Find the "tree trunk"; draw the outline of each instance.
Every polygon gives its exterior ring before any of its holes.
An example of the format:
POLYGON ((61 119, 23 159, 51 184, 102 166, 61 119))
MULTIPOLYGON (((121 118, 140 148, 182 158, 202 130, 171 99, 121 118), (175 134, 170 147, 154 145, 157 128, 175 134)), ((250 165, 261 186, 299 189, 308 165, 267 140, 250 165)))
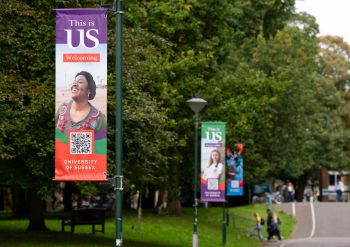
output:
POLYGON ((181 208, 180 193, 181 193, 180 189, 179 176, 179 166, 173 165, 174 166, 170 166, 170 171, 171 171, 169 175, 170 185, 167 189, 168 191, 168 211, 169 215, 176 216, 181 216, 182 213, 181 208))
POLYGON ((142 214, 142 189, 140 189, 139 196, 139 200, 137 210, 137 219, 136 230, 139 231, 141 230, 141 226, 142 214))
POLYGON ((27 230, 30 231, 41 231, 46 230, 45 224, 44 213, 44 204, 42 198, 38 195, 36 191, 32 189, 31 188, 28 192, 29 196, 29 226, 27 230))
POLYGON ((65 212, 69 212, 72 211, 72 182, 65 182, 65 185, 63 193, 63 198, 64 210, 65 212))
POLYGON ((18 185, 14 185, 12 188, 12 203, 13 201, 12 208, 12 216, 15 218, 23 218, 27 217, 28 213, 28 208, 25 191, 20 187, 18 185))
POLYGON ((296 182, 296 189, 295 194, 296 192, 295 198, 298 202, 302 202, 304 198, 304 192, 307 182, 307 177, 305 176, 303 176, 299 178, 296 182))
POLYGON ((3 211, 5 209, 4 204, 5 206, 4 199, 4 190, 1 186, 0 189, 0 211, 3 211))
POLYGON ((169 207, 168 211, 170 215, 177 216, 181 216, 182 212, 181 211, 181 203, 179 199, 175 199, 177 200, 172 201, 169 203, 169 207))

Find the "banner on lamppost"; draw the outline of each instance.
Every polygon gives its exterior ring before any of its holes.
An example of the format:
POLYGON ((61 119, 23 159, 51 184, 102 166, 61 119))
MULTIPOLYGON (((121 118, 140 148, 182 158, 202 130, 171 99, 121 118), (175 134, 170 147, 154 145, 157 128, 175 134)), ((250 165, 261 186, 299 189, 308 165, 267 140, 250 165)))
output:
POLYGON ((220 122, 203 122, 201 132, 201 201, 206 202, 221 202, 225 201, 225 134, 226 130, 225 127, 226 123, 220 122))
POLYGON ((244 194, 243 177, 243 173, 244 169, 243 164, 243 144, 235 144, 233 150, 229 149, 228 147, 226 151, 227 161, 227 168, 228 172, 227 185, 227 195, 230 196, 241 196, 244 194))
POLYGON ((106 171, 107 165, 107 9, 100 8, 98 9, 56 9, 56 101, 55 132, 55 181, 107 181, 106 171))

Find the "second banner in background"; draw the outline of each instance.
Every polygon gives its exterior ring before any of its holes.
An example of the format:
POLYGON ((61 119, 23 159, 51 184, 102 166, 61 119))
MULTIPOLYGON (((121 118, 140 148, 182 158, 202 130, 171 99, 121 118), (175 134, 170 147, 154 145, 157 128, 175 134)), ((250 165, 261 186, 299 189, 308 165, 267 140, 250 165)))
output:
POLYGON ((225 127, 226 123, 220 122, 202 122, 201 143, 201 202, 221 202, 225 201, 225 142, 225 136, 226 132, 225 127))

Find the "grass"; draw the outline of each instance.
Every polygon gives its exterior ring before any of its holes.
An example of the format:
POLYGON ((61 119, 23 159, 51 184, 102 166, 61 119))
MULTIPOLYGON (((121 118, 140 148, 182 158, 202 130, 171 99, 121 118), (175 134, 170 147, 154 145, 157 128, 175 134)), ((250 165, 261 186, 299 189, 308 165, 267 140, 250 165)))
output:
MULTIPOLYGON (((73 235, 68 232, 61 233, 61 221, 57 219, 46 219, 46 225, 49 230, 44 232, 27 232, 28 220, 0 220, 0 247, 42 247, 46 246, 59 247, 81 247, 85 246, 94 247, 115 246, 115 222, 112 218, 106 221, 106 230, 105 234, 99 233, 91 234, 91 226, 77 226, 73 235)), ((156 216, 150 211, 143 211, 141 227, 136 227, 136 212, 130 211, 124 211, 123 218, 123 247, 183 247, 192 245, 193 217, 193 210, 190 208, 182 208, 183 216, 179 217, 174 217, 166 215, 156 216)), ((230 216, 229 226, 227 226, 226 243, 226 247, 258 247, 262 245, 262 242, 258 240, 256 236, 250 238, 246 236, 250 229, 254 224, 253 212, 258 212, 266 218, 266 205, 255 205, 253 206, 236 207, 229 210, 230 216)), ((198 230, 199 246, 204 247, 209 247, 222 246, 222 208, 219 207, 215 208, 198 208, 198 230)), ((281 230, 284 237, 288 237, 291 233, 295 222, 293 218, 283 213, 278 213, 282 221, 281 230)), ((263 233, 266 238, 266 228, 264 226, 263 233)))

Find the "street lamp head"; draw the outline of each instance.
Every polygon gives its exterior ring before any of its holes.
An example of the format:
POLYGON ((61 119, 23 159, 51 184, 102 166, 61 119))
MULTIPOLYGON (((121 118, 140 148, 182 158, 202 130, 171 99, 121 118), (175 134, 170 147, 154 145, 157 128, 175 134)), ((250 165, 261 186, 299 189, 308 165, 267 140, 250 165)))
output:
POLYGON ((195 114, 197 114, 204 108, 207 103, 207 101, 203 99, 199 98, 193 98, 191 99, 186 101, 189 106, 195 114))

